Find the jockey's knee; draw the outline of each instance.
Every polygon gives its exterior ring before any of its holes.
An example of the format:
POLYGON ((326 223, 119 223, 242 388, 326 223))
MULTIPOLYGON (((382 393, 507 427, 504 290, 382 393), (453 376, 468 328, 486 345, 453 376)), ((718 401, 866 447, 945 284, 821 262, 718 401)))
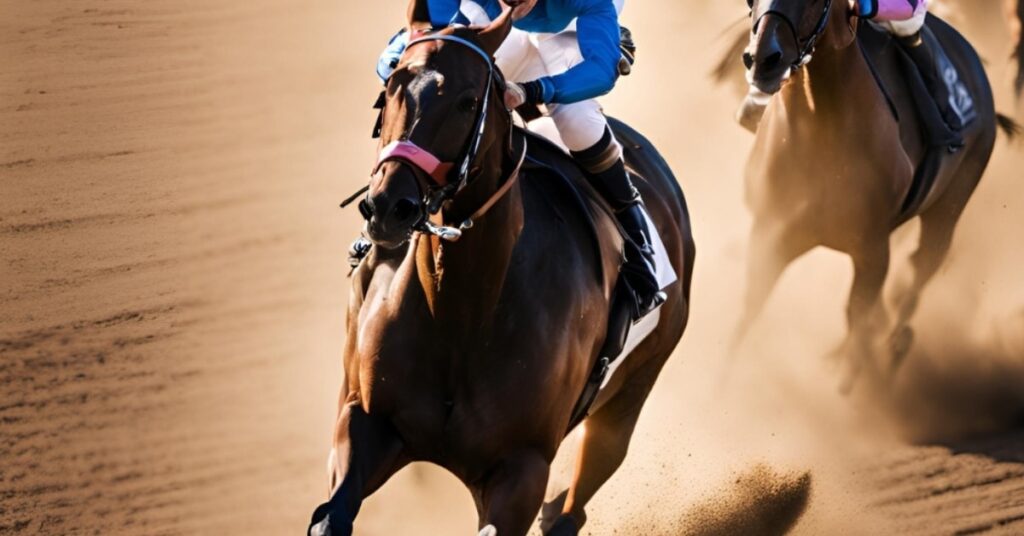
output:
POLYGON ((607 128, 607 121, 598 104, 594 99, 577 103, 549 105, 549 113, 563 141, 570 151, 582 151, 592 147, 601 140, 607 128))

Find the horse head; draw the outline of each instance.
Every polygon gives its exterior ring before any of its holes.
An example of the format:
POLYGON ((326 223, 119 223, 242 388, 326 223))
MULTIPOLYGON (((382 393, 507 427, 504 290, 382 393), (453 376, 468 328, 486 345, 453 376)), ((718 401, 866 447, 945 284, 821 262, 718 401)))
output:
POLYGON ((367 234, 374 243, 385 248, 397 248, 406 243, 414 231, 428 224, 430 216, 455 199, 463 189, 494 168, 491 158, 498 141, 507 137, 511 124, 510 112, 504 108, 502 94, 505 84, 493 62, 492 56, 510 32, 511 25, 509 10, 505 12, 490 25, 482 28, 446 28, 436 32, 431 30, 425 1, 413 0, 410 5, 408 30, 410 43, 386 85, 381 134, 381 151, 362 210, 367 220, 367 234))
POLYGON ((769 95, 777 93, 795 70, 809 63, 817 45, 825 43, 834 48, 844 48, 853 43, 856 34, 855 5, 854 0, 748 0, 752 24, 749 44, 743 56, 749 83, 758 90, 769 95))

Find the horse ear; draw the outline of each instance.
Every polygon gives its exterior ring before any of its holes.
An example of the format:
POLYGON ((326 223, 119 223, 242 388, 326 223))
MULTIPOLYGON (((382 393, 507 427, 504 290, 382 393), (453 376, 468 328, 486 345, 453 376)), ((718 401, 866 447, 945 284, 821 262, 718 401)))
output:
POLYGON ((420 31, 428 30, 432 26, 429 8, 428 4, 428 0, 410 0, 409 6, 407 11, 408 25, 410 31, 422 30, 420 31))
POLYGON ((512 26, 512 10, 506 8, 490 25, 477 31, 478 40, 482 47, 488 54, 493 55, 504 42, 511 30, 512 26))

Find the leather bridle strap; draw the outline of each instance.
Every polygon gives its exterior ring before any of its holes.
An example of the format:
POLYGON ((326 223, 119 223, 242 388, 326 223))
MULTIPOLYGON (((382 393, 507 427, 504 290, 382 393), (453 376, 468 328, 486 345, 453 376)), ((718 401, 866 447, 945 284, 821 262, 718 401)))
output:
POLYGON ((523 164, 528 151, 528 143, 525 134, 523 137, 523 148, 516 165, 504 182, 487 201, 470 216, 460 227, 465 228, 471 227, 473 223, 481 218, 503 197, 509 192, 518 179, 523 164))

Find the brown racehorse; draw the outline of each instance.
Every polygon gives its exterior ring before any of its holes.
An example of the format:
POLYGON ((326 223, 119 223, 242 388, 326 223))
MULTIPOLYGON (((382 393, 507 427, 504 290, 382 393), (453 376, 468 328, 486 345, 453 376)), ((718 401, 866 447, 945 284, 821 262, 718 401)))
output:
MULTIPOLYGON (((913 333, 909 325, 922 291, 946 257, 956 225, 988 163, 996 136, 997 117, 988 81, 975 51, 954 29, 936 19, 929 22, 973 96, 978 118, 963 131, 966 146, 947 160, 926 201, 915 214, 902 213, 918 163, 927 149, 919 136, 901 137, 901 125, 894 117, 856 40, 857 24, 847 0, 754 0, 750 49, 752 84, 772 97, 758 130, 746 174, 747 201, 754 217, 749 249, 746 309, 737 334, 740 340, 758 314, 786 266, 812 248, 823 246, 848 254, 853 262, 854 278, 847 308, 848 335, 836 352, 847 363, 842 386, 847 391, 879 341, 887 341, 895 366, 909 348, 913 333), (909 217, 920 218, 920 242, 911 259, 912 282, 896 294, 895 319, 890 319, 880 298, 890 265, 890 234, 909 217), (813 49, 813 61, 801 68, 795 66, 809 60, 813 49)), ((1009 130, 1010 121, 1000 116, 998 122, 1009 130)), ((916 121, 910 113, 902 121, 916 121)), ((915 133, 916 123, 908 123, 915 133)))
MULTIPOLYGON (((447 469, 464 483, 476 501, 482 535, 525 536, 542 506, 551 463, 570 425, 570 415, 593 368, 605 335, 611 297, 621 259, 621 235, 606 212, 596 214, 597 232, 563 200, 548 196, 553 178, 534 167, 519 167, 525 138, 502 103, 502 79, 490 60, 511 29, 507 12, 486 29, 450 28, 428 34, 425 2, 414 0, 409 10, 413 39, 387 85, 381 145, 400 142, 404 152, 380 165, 372 180, 365 207, 373 249, 355 272, 348 314, 343 381, 333 444, 330 499, 314 511, 309 534, 350 534, 362 501, 409 462, 428 461, 447 469), (422 227, 438 192, 443 196, 432 225, 474 220, 458 241, 444 241, 457 233, 451 228, 426 232, 422 227)), ((556 513, 541 524, 547 534, 576 534, 587 518, 583 508, 621 463, 642 407, 662 367, 682 335, 688 317, 689 288, 694 252, 685 200, 671 172, 646 141, 624 142, 628 164, 645 175, 637 181, 680 280, 670 286, 657 328, 618 369, 589 412, 572 486, 544 511, 556 513)), ((529 158, 544 157, 531 146, 529 158)))

